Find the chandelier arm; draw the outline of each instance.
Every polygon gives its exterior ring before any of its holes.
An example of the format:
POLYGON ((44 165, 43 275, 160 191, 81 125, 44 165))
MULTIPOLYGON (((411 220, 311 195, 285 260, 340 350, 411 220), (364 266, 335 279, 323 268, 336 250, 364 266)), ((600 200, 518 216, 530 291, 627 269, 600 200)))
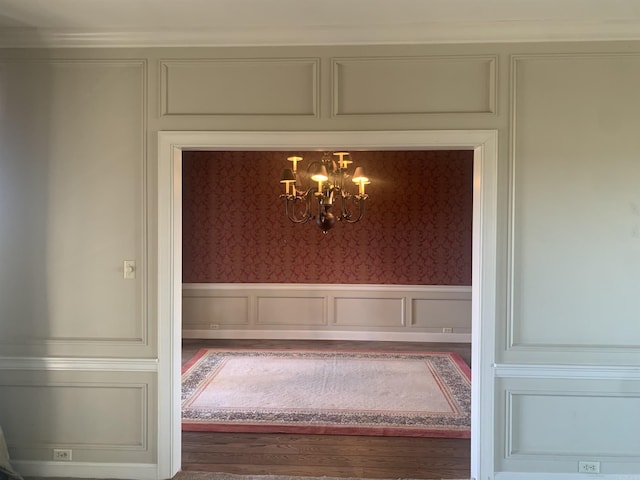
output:
POLYGON ((285 199, 285 210, 287 218, 292 222, 298 224, 302 224, 306 223, 314 217, 311 214, 311 210, 309 202, 306 202, 306 208, 304 214, 300 217, 296 217, 295 203, 302 200, 307 198, 305 197, 282 195, 285 199), (294 205, 290 208, 290 203, 294 205))
POLYGON ((358 214, 357 218, 353 219, 351 217, 351 213, 344 206, 345 203, 344 198, 342 202, 343 208, 343 212, 347 214, 342 216, 342 220, 348 223, 356 223, 360 221, 364 215, 365 211, 365 201, 367 197, 366 195, 359 195, 355 197, 358 201, 358 214))
POLYGON ((347 207, 347 200, 350 196, 343 194, 345 193, 341 192, 340 197, 340 206, 341 214, 339 220, 341 221, 345 221, 349 219, 351 217, 351 213, 347 207))

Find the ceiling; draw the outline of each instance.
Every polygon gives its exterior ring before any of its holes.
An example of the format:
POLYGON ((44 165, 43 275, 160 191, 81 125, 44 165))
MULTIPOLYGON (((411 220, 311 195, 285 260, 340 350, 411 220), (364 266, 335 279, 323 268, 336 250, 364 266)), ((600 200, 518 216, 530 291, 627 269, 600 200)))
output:
POLYGON ((0 0, 0 46, 185 46, 208 45, 303 45, 449 43, 471 42, 621 40, 640 39, 640 0, 0 0))

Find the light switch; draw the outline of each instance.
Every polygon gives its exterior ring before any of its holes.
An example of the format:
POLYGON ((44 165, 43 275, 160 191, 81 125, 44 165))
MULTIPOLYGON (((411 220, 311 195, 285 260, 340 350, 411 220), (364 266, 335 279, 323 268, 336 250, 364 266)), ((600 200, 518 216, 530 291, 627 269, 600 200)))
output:
POLYGON ((124 263, 124 279, 135 279, 136 275, 136 262, 133 260, 125 260, 124 263))

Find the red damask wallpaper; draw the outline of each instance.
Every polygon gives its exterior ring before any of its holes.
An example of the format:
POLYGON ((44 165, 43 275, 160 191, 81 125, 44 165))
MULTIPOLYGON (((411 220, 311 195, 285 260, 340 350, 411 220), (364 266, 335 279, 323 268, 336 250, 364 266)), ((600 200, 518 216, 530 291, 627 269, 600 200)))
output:
MULTIPOLYGON (((366 187, 369 198, 364 219, 353 225, 339 223, 325 235, 312 221, 303 225, 295 225, 285 217, 283 200, 284 186, 279 182, 282 169, 291 165, 286 159, 293 152, 209 152, 196 151, 183 153, 183 282, 188 283, 291 283, 434 285, 471 285, 473 151, 397 151, 351 152, 354 162, 364 167, 372 183, 366 187)), ((321 152, 295 152, 304 157, 304 164, 321 158, 321 152)))

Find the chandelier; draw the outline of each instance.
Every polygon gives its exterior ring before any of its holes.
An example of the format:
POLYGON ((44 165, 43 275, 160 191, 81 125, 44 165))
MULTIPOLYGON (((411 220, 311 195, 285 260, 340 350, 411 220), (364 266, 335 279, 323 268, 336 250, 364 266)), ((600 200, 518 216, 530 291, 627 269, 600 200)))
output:
POLYGON ((285 200, 285 214, 292 223, 303 224, 315 218, 317 226, 326 234, 339 220, 348 223, 356 223, 362 219, 365 209, 365 200, 369 197, 365 192, 365 185, 370 183, 369 179, 365 176, 362 167, 356 167, 352 175, 347 174, 348 166, 352 163, 348 152, 324 152, 321 161, 310 162, 305 174, 301 174, 298 168, 298 163, 304 160, 299 156, 287 157, 293 166, 283 170, 281 182, 285 187, 285 194, 279 196, 285 200), (358 189, 358 193, 352 193, 348 192, 350 184, 358 189), (334 213, 331 209, 339 202, 339 211, 334 213), (337 163, 334 157, 338 157, 337 163), (314 213, 314 203, 316 208, 314 213))

